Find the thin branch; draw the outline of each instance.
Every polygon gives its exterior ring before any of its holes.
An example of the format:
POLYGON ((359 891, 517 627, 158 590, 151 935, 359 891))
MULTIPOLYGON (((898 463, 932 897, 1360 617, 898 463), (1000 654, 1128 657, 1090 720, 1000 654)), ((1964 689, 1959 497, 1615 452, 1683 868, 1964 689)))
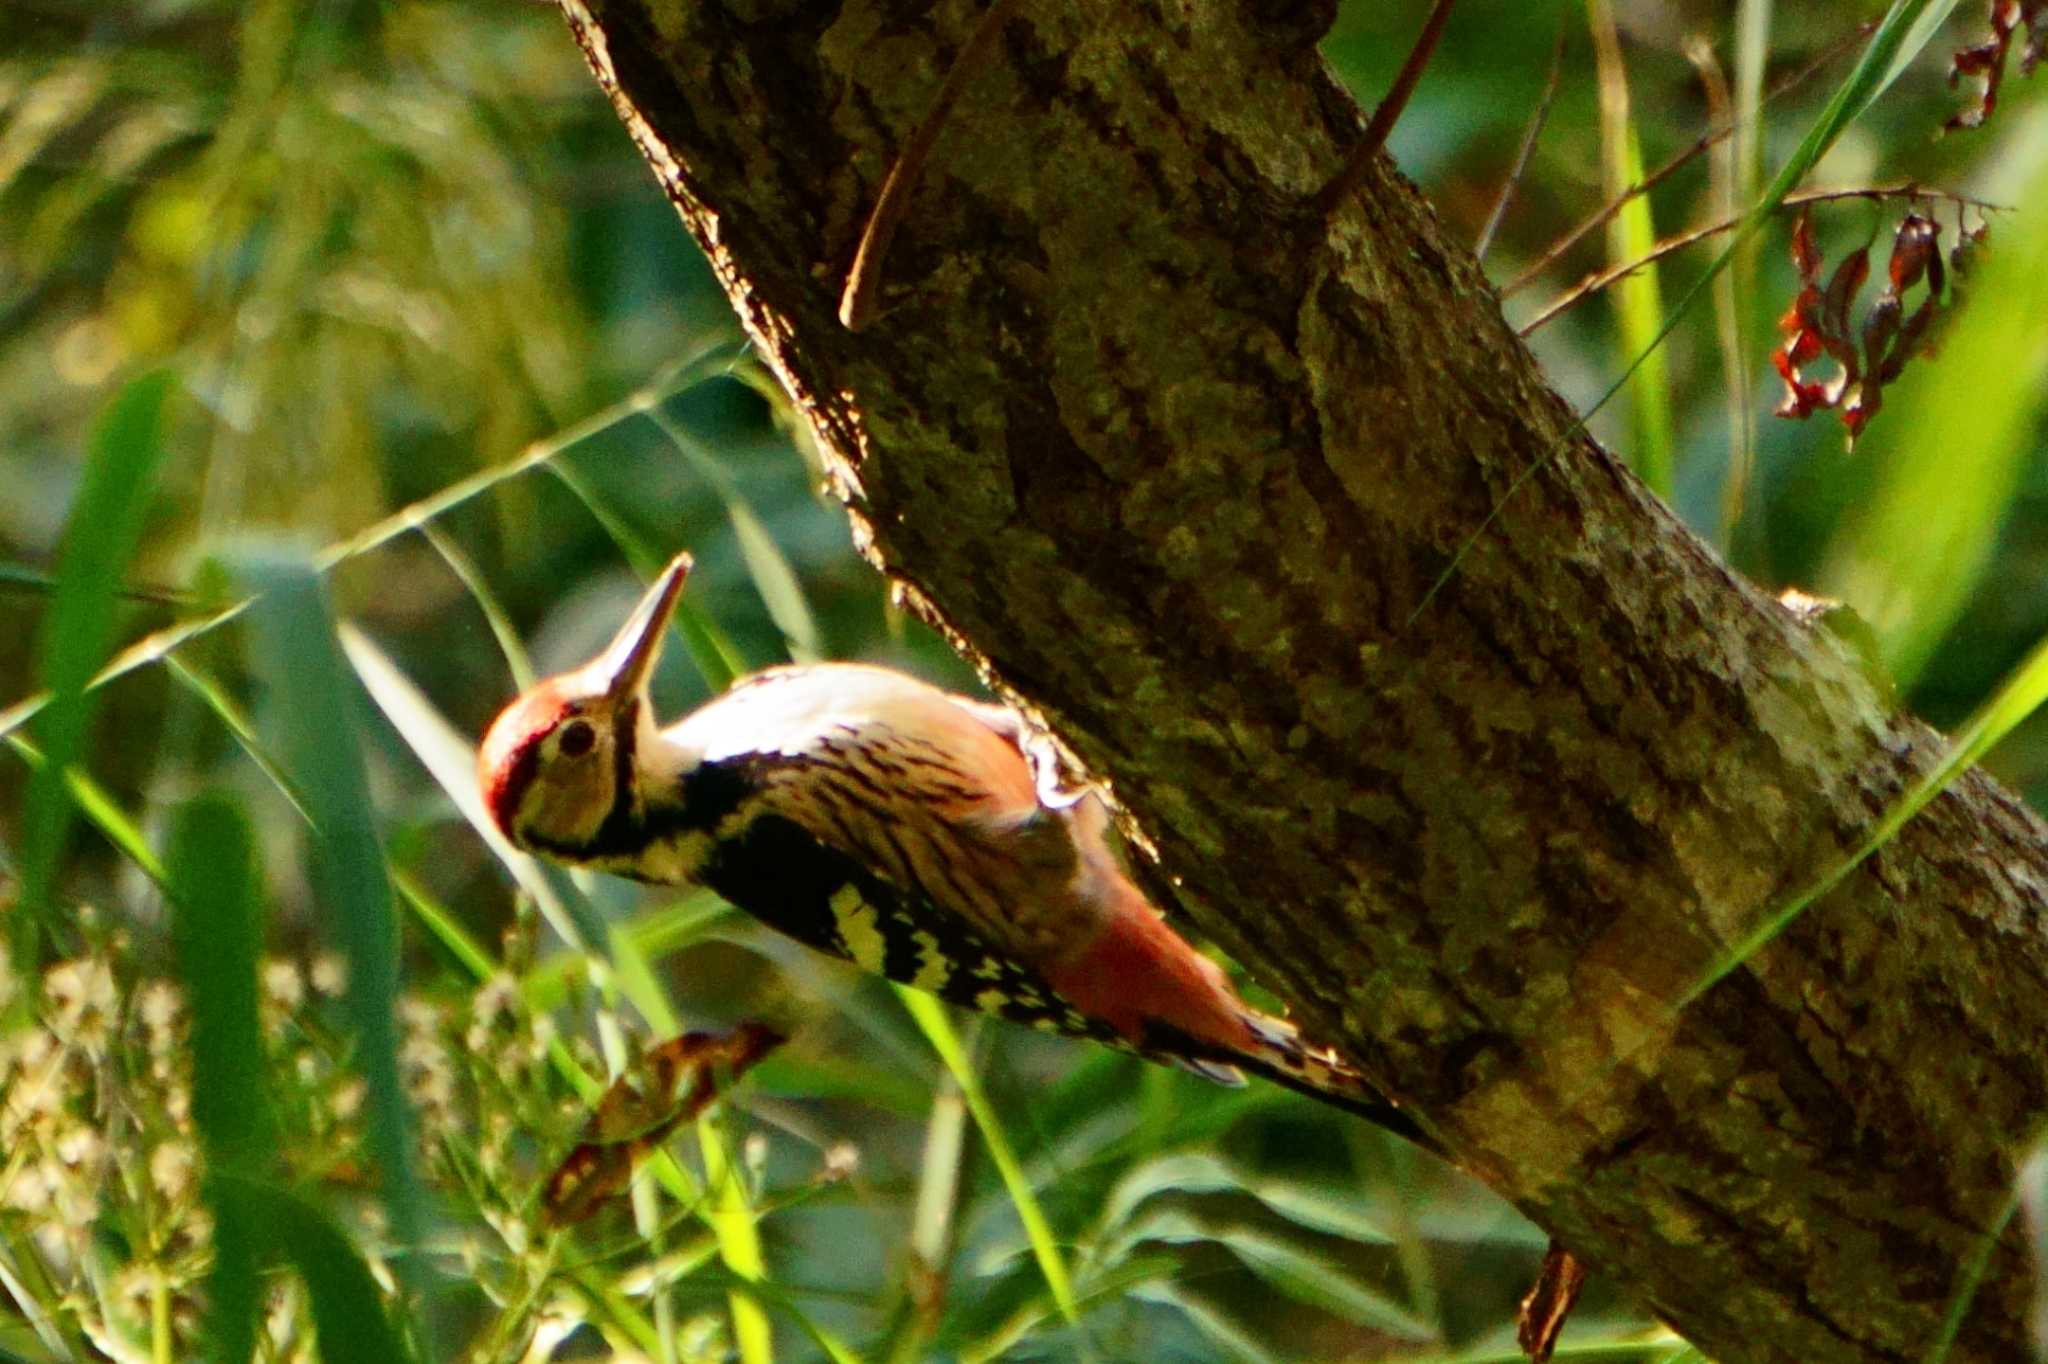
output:
POLYGON ((937 138, 964 89, 984 63, 1000 32, 1019 0, 993 0, 957 55, 924 117, 913 130, 885 177, 876 203, 868 219, 847 278, 839 310, 840 322, 851 332, 860 332, 875 319, 884 262, 891 242, 908 211, 911 193, 921 178, 937 138))
MULTIPOLYGON (((1591 232, 1607 224, 1630 200, 1652 189, 1701 154, 1728 137, 1740 126, 1736 119, 1714 127, 1635 184, 1623 190, 1597 212, 1552 243, 1541 256, 1501 288, 1500 295, 1504 300, 1525 288, 1591 232)), ((1872 31, 1873 24, 1866 22, 1773 87, 1765 96, 1760 107, 1767 106, 1850 51, 1872 31)))
POLYGON ((1547 122, 1560 82, 1567 28, 1561 11, 1557 34, 1554 41, 1546 84, 1536 109, 1526 129, 1513 163, 1503 183, 1494 205, 1474 245, 1474 259, 1483 260, 1493 241, 1526 171, 1541 133, 1547 122))
MULTIPOLYGON (((1695 244, 1741 225, 1747 215, 1740 214, 1669 237, 1635 260, 1591 273, 1516 330, 1525 337, 1602 289, 1636 271, 1695 244)), ((1938 201, 1976 209, 1982 213, 2005 211, 2009 207, 1946 191, 1927 189, 1909 183, 1904 185, 1817 190, 1787 195, 1777 207, 1782 211, 1816 203, 1861 199, 1874 202, 1899 198, 1915 201, 1938 201)))
POLYGON ((1435 49, 1456 0, 1437 0, 1391 87, 1375 109, 1359 143, 1352 150, 1343 169, 1319 192, 1316 206, 1325 218, 1357 189, 1408 102, 1435 49))

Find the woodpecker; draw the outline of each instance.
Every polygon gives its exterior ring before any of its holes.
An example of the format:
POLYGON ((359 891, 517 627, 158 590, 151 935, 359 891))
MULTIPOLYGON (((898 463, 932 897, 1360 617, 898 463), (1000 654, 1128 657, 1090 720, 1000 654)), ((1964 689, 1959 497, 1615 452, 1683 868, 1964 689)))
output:
POLYGON ((1062 788, 1057 763, 1012 710, 953 694, 894 670, 845 662, 778 667, 752 674, 669 728, 657 723, 648 684, 691 561, 683 554, 671 562, 606 649, 586 666, 544 681, 511 703, 491 725, 478 754, 485 806, 512 844, 556 861, 660 884, 700 884, 799 942, 945 1000, 1036 1028, 1101 1042, 1229 1084, 1248 1071, 1358 1114, 1434 1150, 1436 1143, 1344 1060, 1305 1041, 1291 1024, 1246 1006, 1221 969, 1170 928, 1117 862, 1099 795, 1062 788))

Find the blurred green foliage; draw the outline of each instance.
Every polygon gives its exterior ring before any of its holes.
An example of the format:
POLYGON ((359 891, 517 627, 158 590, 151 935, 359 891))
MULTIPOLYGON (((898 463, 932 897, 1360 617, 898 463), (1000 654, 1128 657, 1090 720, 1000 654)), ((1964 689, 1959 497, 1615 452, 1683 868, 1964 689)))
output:
MULTIPOLYGON (((363 1324, 364 1264, 430 1358, 984 1358, 1503 1358, 1542 1236, 1477 1186, 1345 1118, 1265 1088, 1236 1091, 1009 1029, 969 1024, 961 1039, 981 1092, 966 1096, 899 999, 724 913, 712 900, 568 878, 498 854, 478 834, 463 747, 526 676, 580 661, 610 633, 656 560, 684 544, 697 554, 688 635, 658 685, 668 707, 693 705, 738 667, 809 655, 889 659, 960 686, 967 675, 856 558, 779 400, 741 352, 732 315, 549 7, 439 3, 22 0, 0 11, 0 591, 0 706, 37 691, 36 631, 94 623, 51 617, 60 544, 87 497, 93 424, 148 369, 176 376, 130 584, 111 609, 122 642, 230 603, 254 539, 287 587, 254 651, 236 622, 101 690, 68 789, 99 836, 71 838, 40 959, 0 961, 0 1001, 39 1018, 3 1045, 0 1350, 25 1358, 175 1358, 195 1340, 210 1234, 242 1274, 277 1259, 301 1270, 261 1281, 299 1325, 363 1324), (632 1201, 564 1240, 541 1229, 533 1194, 604 1080, 668 1031, 755 1016, 803 1024, 715 1118, 670 1146, 632 1201), (237 1033, 242 1084, 266 1086, 280 1140, 201 1192, 168 982, 246 1007, 261 971, 263 1041, 237 1033), (256 899, 266 940, 209 957, 173 927, 243 915, 256 899), (397 981, 377 972, 379 857, 398 894, 397 981), (362 552, 320 553, 431 497, 426 531, 399 522, 362 552), (274 1188, 270 1253, 235 1217, 274 1188), (388 1173, 391 1142, 417 1141, 423 1189, 388 1173), (169 912, 152 848, 170 852, 180 911, 169 912), (391 1126, 392 1075, 414 1113, 414 1138, 391 1126), (335 650, 307 564, 346 626, 335 650), (241 887, 232 855, 252 839, 255 884, 241 887), (1070 1280, 1076 1329, 1047 1283, 1070 1280), (353 732, 362 772, 332 751, 353 732), (372 968, 349 980, 332 946, 372 968)), ((1959 722, 2047 632, 2048 479, 2039 456, 2040 343, 2023 318, 1968 341, 1968 374, 1925 359, 1853 456, 1829 416, 1781 423, 1767 353, 1746 357, 1758 469, 1731 534, 1721 514, 1732 430, 1726 348, 1703 309, 1673 334, 1653 427, 1671 432, 1673 504, 1770 588, 1835 577, 1911 647, 1910 702, 1938 723, 1959 722), (1968 458, 1912 440, 1919 406, 1974 393, 2011 420, 1979 422, 1968 458), (1954 552, 1961 591, 1940 591, 1928 556, 1954 552)), ((1487 265, 1505 282, 1598 205, 1621 136, 1654 168, 1713 122, 1686 41, 1704 35, 1733 69, 1727 5, 1615 4, 1632 113, 1603 127, 1583 6, 1465 6, 1391 145, 1458 234, 1475 237, 1540 96, 1556 25, 1569 37, 1556 106, 1487 265)), ((1933 136, 1963 98, 1941 81, 1946 52, 1982 34, 1969 4, 1819 167, 1812 184, 1925 183, 2014 203, 2048 133, 2041 100, 2017 79, 1982 132, 1933 136)), ((1559 387, 1583 406, 1608 389, 1623 351, 1614 299, 1593 299, 1534 339, 1559 387)), ((1427 4, 1350 3, 1325 50, 1368 103, 1390 79, 1427 4)), ((1769 23, 1766 85, 1797 70, 1884 7, 1746 3, 1769 23)), ((1595 1287, 1560 1353, 1667 1359, 1678 1348, 1595 1287)), ((1740 330, 1765 349, 1795 286, 1781 223, 1766 233, 1740 330)), ((1766 178, 1849 70, 1846 54, 1765 108, 1766 178)), ((1874 240, 1879 264, 1902 205, 1856 201, 1815 211, 1829 259, 1874 240)), ((1646 218, 1667 231, 1718 216, 1707 158, 1659 185, 1646 218)), ((1508 302, 1517 320, 1619 250, 1592 232, 1508 302)), ((2025 725, 1990 760, 2004 776, 2048 794, 2048 730, 2025 725)), ((28 765, 0 779, 5 870, 20 876, 28 765)), ((1683 297, 1713 245, 1665 265, 1665 301, 1683 297)), ((1592 423, 1625 452, 1646 415, 1623 408, 1592 423)))

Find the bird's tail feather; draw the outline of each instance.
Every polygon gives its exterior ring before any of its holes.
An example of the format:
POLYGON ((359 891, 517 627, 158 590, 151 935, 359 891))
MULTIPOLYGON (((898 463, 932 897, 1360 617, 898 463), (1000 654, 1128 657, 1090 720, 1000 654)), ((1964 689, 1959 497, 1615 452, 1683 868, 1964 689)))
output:
POLYGON ((1229 1051, 1178 1038, 1174 1059, 1184 1068, 1227 1083, 1229 1077, 1212 1074, 1215 1070, 1248 1072, 1318 1101, 1359 1116, 1434 1153, 1442 1154, 1441 1144, 1352 1065, 1334 1051, 1307 1041, 1291 1023, 1247 1009, 1244 1017, 1254 1039, 1248 1047, 1229 1051))

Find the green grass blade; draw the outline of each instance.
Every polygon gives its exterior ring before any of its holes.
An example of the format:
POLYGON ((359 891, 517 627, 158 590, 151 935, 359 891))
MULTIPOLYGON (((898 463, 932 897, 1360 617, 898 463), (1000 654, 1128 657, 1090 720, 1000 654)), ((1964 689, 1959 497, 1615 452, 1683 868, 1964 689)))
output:
MULTIPOLYGON (((305 1284, 322 1359, 405 1362, 415 1357, 388 1317, 375 1280, 355 1245, 325 1214, 294 1192, 241 1169, 209 1173, 209 1183, 217 1186, 221 1205, 229 1209, 239 1228, 233 1259, 252 1264, 281 1260, 296 1269, 305 1284)), ((247 1358, 245 1353, 226 1356, 235 1359, 247 1358)))
MULTIPOLYGON (((727 1268, 740 1279, 752 1285, 767 1279, 767 1267, 754 1211, 751 1207, 742 1176, 711 1113, 707 1112, 698 1119, 697 1130, 710 1202, 706 1212, 727 1268)), ((728 1296, 735 1341, 742 1364, 771 1364, 774 1357, 772 1330, 762 1303, 744 1289, 736 1288, 728 1296)))
POLYGON ((796 573, 756 511, 738 487, 728 470, 685 430, 663 404, 651 404, 645 414, 721 499, 751 579, 769 614, 783 635, 791 657, 802 663, 822 658, 822 646, 816 622, 796 573))
POLYGON ((414 1358, 384 1311, 374 1279, 356 1246, 325 1214, 292 1193, 273 1187, 259 1191, 269 1201, 272 1229, 278 1252, 296 1268, 307 1289, 323 1360, 404 1361, 414 1358))
POLYGON ((979 1074, 969 1061, 942 1004, 931 995, 901 986, 892 987, 958 1085, 1029 1240, 1032 1251, 1058 1309, 1069 1324, 1079 1327, 1080 1318, 1071 1278, 1052 1228, 993 1108, 981 1086, 979 1074))
POLYGON ((1936 355, 1919 359, 1893 388, 1858 453, 1878 470, 1876 490, 1851 511, 1823 570, 1822 588, 1855 608, 1877 634, 1889 670, 1902 687, 1910 687, 1968 604, 1992 562, 2002 521, 2038 455, 2040 420, 2048 395, 2048 216, 2039 209, 2048 190, 2048 151, 2034 138, 2015 172, 2020 209, 1995 232, 1969 278, 1968 297, 1936 355), (1985 381, 1997 382, 1996 401, 1986 400, 1985 381))
POLYGON ((1128 1293, 1133 1298, 1173 1309, 1212 1343, 1218 1358, 1253 1364, 1264 1359, 1266 1354, 1264 1343, 1249 1333, 1245 1326, 1224 1313, 1209 1300, 1191 1292, 1186 1282, 1168 1279, 1134 1285, 1128 1293))
MULTIPOLYGON (((712 692, 721 692, 738 676, 749 670, 741 653, 716 623, 686 600, 678 603, 672 618, 674 627, 680 630, 693 663, 712 692)), ((579 499, 643 579, 652 579, 668 560, 632 528, 628 519, 567 461, 550 465, 550 471, 579 499)))
POLYGON ((457 809, 536 905, 561 938, 580 953, 593 954, 605 937, 603 921, 581 895, 560 893, 537 861, 511 845, 484 808, 476 774, 476 752, 379 647, 346 622, 338 629, 343 649, 365 690, 457 809))
POLYGON ((1683 1008, 1735 970, 1785 930, 1809 906, 1828 893, 1955 780, 1976 764, 1995 744, 2048 699, 2048 642, 2042 643, 2032 653, 1953 739, 1944 759, 1917 780, 1876 820, 1862 842, 1849 854, 1809 880, 1738 942, 1681 997, 1676 1007, 1683 1008))
MULTIPOLYGON (((432 522, 499 485, 551 463, 567 451, 640 414, 650 404, 662 402, 710 378, 729 372, 743 347, 721 342, 665 371, 645 387, 546 440, 534 442, 517 455, 439 490, 322 549, 314 561, 322 574, 347 561, 381 547, 405 533, 432 522)), ((159 661, 186 644, 238 619, 253 603, 245 598, 199 618, 160 629, 125 649, 89 680, 88 692, 159 661)), ((14 732, 50 706, 53 694, 46 688, 0 710, 0 738, 14 732)))
POLYGON ((239 1196, 240 1182, 224 1173, 206 1178, 205 1195, 214 1217, 213 1245, 214 1261, 206 1281, 209 1304, 204 1326, 208 1358, 216 1364, 243 1364, 254 1357, 264 1296, 260 1276, 266 1259, 267 1239, 261 1203, 239 1196))
MULTIPOLYGON (((1083 1310, 1127 1296, 1142 1285, 1171 1280, 1181 1267, 1179 1260, 1166 1256, 1146 1256, 1092 1277, 1086 1291, 1076 1300, 1083 1310)), ((1036 1299, 992 1332, 959 1348, 959 1364, 990 1364, 1009 1355, 1014 1348, 1058 1312, 1042 1299, 1036 1299)))
POLYGON ((1858 109, 1858 115, 1878 98, 1912 63, 1945 23, 1955 8, 1956 0, 1938 0, 1938 2, 1920 6, 1908 29, 1903 33, 1891 60, 1858 109))
POLYGON ((393 885, 406 905, 450 955, 479 983, 490 979, 497 970, 497 963, 449 910, 432 896, 414 878, 403 872, 394 872, 393 885))
MULTIPOLYGON (((697 892, 641 910, 613 931, 631 941, 635 950, 656 961, 701 939, 733 913, 729 905, 709 892, 697 892)), ((571 977, 584 969, 583 959, 569 954, 557 954, 535 964, 521 980, 521 989, 531 1008, 543 1012, 559 1007, 568 1000, 571 977)), ((755 1068, 774 1067, 780 1063, 772 1057, 755 1068)))
MULTIPOLYGON (((1675 463, 1671 389, 1667 358, 1655 342, 1663 328, 1662 290, 1658 268, 1650 263, 1617 282, 1612 289, 1623 355, 1644 355, 1629 379, 1633 417, 1632 466, 1655 493, 1667 499, 1671 496, 1675 463)), ((1643 180, 1644 168, 1638 130, 1631 115, 1627 77, 1611 0, 1587 0, 1588 21, 1594 36, 1600 94, 1603 182, 1605 196, 1612 201, 1643 180)), ((1606 235, 1610 262, 1616 266, 1644 259, 1656 246, 1657 235, 1649 194, 1634 195, 1609 222, 1606 235)))
MULTIPOLYGON (((139 826, 89 774, 74 767, 65 776, 65 786, 76 809, 140 870, 159 886, 165 882, 165 871, 143 835, 139 826)), ((8 735, 6 741, 30 766, 32 773, 41 773, 48 766, 41 752, 18 735, 8 735)))
POLYGON ((1105 1194, 1097 1237, 1107 1235, 1149 1200, 1162 1194, 1235 1193, 1252 1197, 1277 1214, 1301 1226, 1357 1244, 1390 1244, 1394 1238, 1384 1222, 1355 1197, 1346 1198, 1346 1191, 1284 1176, 1237 1168, 1220 1155, 1208 1150, 1171 1151, 1135 1165, 1105 1194))
MULTIPOLYGON (((1839 137, 1890 85, 1896 77, 1914 60, 1955 5, 1955 0, 1894 0, 1854 68, 1834 93, 1804 138, 1767 187, 1740 235, 1748 235, 1813 168, 1839 137)), ((1734 242, 1723 250, 1709 274, 1718 273, 1733 253, 1734 242)))
MULTIPOLYGON (((420 1246, 426 1218, 423 1196, 412 1167, 409 1111, 398 1075, 396 1009, 399 980, 399 937, 354 717, 357 706, 315 565, 303 559, 278 557, 250 564, 249 576, 259 598, 253 612, 259 674, 270 690, 275 739, 271 746, 301 792, 314 826, 309 848, 312 879, 349 968, 345 1007, 355 1035, 354 1061, 367 1087, 366 1146, 380 1180, 393 1241, 406 1253, 420 1246)), ((417 1279, 421 1262, 407 1253, 400 1267, 417 1279)))
POLYGON ((254 1346, 260 1298, 256 1278, 262 1236, 255 1207, 233 1197, 232 1178, 264 1168, 275 1145, 276 1123, 261 1083, 265 1070, 260 1028, 258 966, 264 938, 254 833, 241 809, 222 796, 202 796, 181 806, 174 817, 167 863, 172 895, 172 939, 191 1014, 192 1110, 208 1171, 204 1192, 214 1216, 219 1252, 207 1287, 211 1303, 206 1328, 216 1359, 247 1360, 254 1346))
POLYGON ((595 1311, 594 1315, 608 1319, 645 1357, 653 1358, 660 1350, 660 1342, 654 1328, 623 1293, 601 1274, 591 1270, 581 1270, 566 1276, 595 1311))
POLYGON ((64 777, 84 755, 90 715, 87 693, 111 646, 117 590, 137 546, 163 451, 161 431, 164 406, 175 377, 161 370, 130 382, 114 399, 94 430, 79 489, 70 513, 53 596, 38 633, 38 668, 49 703, 37 720, 35 737, 47 765, 31 778, 24 814, 19 898, 13 914, 13 961, 31 979, 72 812, 64 777))
POLYGON ((553 464, 558 457, 638 415, 648 403, 662 401, 727 371, 738 351, 731 343, 719 343, 663 372, 643 388, 545 440, 535 442, 510 459, 484 469, 402 509, 320 552, 316 562, 322 572, 385 544, 406 532, 435 520, 498 485, 536 469, 553 464))
POLYGON ((1425 1343, 1437 1338, 1436 1325, 1337 1266, 1324 1247, 1296 1245, 1281 1237, 1258 1234, 1249 1230, 1231 1229, 1219 1235, 1204 1227, 1200 1238, 1226 1248, 1249 1266, 1262 1282, 1287 1296, 1358 1324, 1367 1325, 1410 1342, 1425 1343))
MULTIPOLYGON (((490 979, 499 966, 451 913, 409 877, 399 873, 393 881, 401 897, 421 923, 479 984, 490 979)), ((551 1064, 586 1104, 595 1104, 605 1091, 605 1083, 582 1068, 566 1042, 558 1036, 551 1038, 548 1048, 551 1064)))
MULTIPOLYGON (((682 1031, 679 1020, 665 992, 636 943, 615 924, 607 935, 613 985, 633 1004, 658 1037, 671 1037, 682 1031)), ((734 1337, 740 1342, 743 1364, 767 1364, 772 1355, 753 1354, 769 1347, 771 1340, 758 1306, 747 1300, 743 1311, 739 1302, 733 1302, 734 1337)), ((662 1250, 661 1217, 655 1189, 646 1181, 635 1181, 629 1191, 636 1233, 658 1256, 662 1250)), ((757 1268, 762 1255, 750 1216, 744 1233, 729 1231, 727 1221, 714 1213, 711 1218, 715 1238, 729 1266, 740 1272, 734 1260, 757 1268)), ((654 1309, 659 1347, 656 1358, 663 1364, 675 1364, 677 1353, 673 1298, 664 1284, 655 1288, 654 1309)), ((699 1116, 700 1132, 707 1127, 715 1144, 719 1135, 708 1114, 699 1116)), ((717 1187, 720 1182, 712 1177, 712 1155, 706 1151, 707 1182, 717 1187)))
POLYGON ((515 691, 522 693, 532 687, 536 679, 530 656, 498 597, 468 554, 433 522, 421 524, 421 533, 457 577, 482 612, 512 676, 515 691))
MULTIPOLYGON (((760 1284, 767 1279, 767 1265, 756 1214, 738 1166, 731 1159, 716 1108, 699 1115, 696 1128, 709 1198, 703 1212, 714 1234, 722 1261, 735 1276, 749 1284, 760 1284)), ((615 928, 608 937, 617 986, 659 1036, 674 1036, 682 1030, 681 1023, 633 935, 615 928)), ((749 1291, 737 1288, 727 1294, 734 1340, 743 1364, 772 1364, 774 1356, 772 1327, 761 1301, 749 1291)), ((647 1235, 650 1217, 640 1217, 641 1206, 635 1205, 642 1235, 647 1235)))
MULTIPOLYGON (((1561 1344, 1551 1357, 1558 1364, 1574 1361, 1625 1361, 1629 1364, 1686 1364, 1699 1358, 1695 1349, 1668 1332, 1645 1335, 1636 1329, 1621 1338, 1561 1344)), ((1432 1353, 1401 1356, 1402 1364, 1527 1364, 1528 1354, 1513 1345, 1502 1348, 1485 1346, 1432 1353)), ((1598 1325, 1573 1319, 1572 1333, 1583 1334, 1586 1327, 1598 1325)))
POLYGON ((928 1273, 943 1274, 949 1258, 963 1162, 965 1129, 968 1113, 957 1082, 947 1072, 933 1094, 923 1142, 916 1195, 911 1221, 910 1248, 928 1273))
POLYGON ((734 1290, 753 1299, 759 1306, 776 1308, 788 1315, 834 1364, 863 1364, 862 1356, 809 1315, 787 1294, 764 1282, 749 1282, 734 1290))
POLYGON ((1944 1364, 1972 1304, 1987 1274, 1991 1257, 2001 1243, 2005 1230, 2019 1211, 2022 1203, 2022 1193, 2016 1188, 2002 1206, 1993 1223, 1979 1239, 1977 1248, 1963 1267, 1942 1324, 1925 1357, 1925 1364, 1944 1364))
POLYGON ((309 824, 311 820, 295 784, 260 741, 254 726, 238 704, 213 678, 175 656, 165 658, 165 665, 174 679, 184 686, 215 716, 262 773, 309 824))

